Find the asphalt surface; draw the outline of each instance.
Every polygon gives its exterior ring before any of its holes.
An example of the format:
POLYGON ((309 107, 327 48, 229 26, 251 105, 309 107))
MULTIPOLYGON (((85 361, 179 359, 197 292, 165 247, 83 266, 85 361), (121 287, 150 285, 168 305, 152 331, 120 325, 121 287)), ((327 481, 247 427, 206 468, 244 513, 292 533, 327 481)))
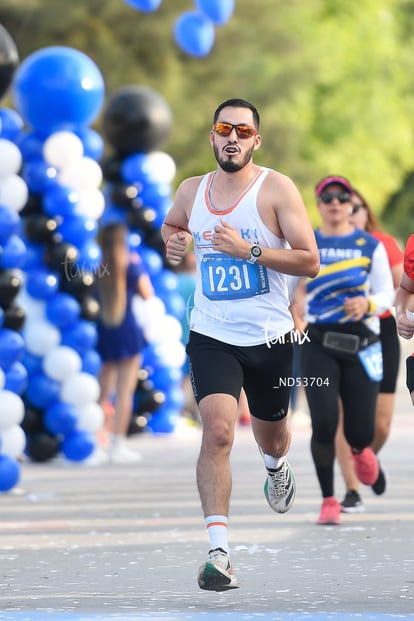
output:
MULTIPOLYGON (((140 434, 129 442, 143 457, 137 465, 89 467, 59 460, 43 464, 23 463, 20 485, 0 498, 0 619, 15 621, 141 621, 220 621, 251 620, 268 621, 347 621, 353 619, 385 621, 414 618, 414 410, 404 383, 405 364, 403 355, 395 417, 390 438, 380 457, 390 476, 386 494, 377 498, 367 486, 362 489, 365 513, 343 515, 341 526, 316 526, 321 500, 309 448, 310 430, 307 416, 292 418, 293 439, 289 457, 297 479, 297 498, 290 512, 281 516, 270 511, 263 494, 264 468, 249 427, 238 426, 232 458, 233 488, 229 528, 233 565, 242 588, 222 593, 201 592, 196 583, 198 567, 207 557, 208 541, 195 482, 195 467, 201 431, 182 422, 172 435, 140 434)), ((337 469, 336 496, 341 499, 345 490, 337 469)), ((404 351, 408 352, 413 344, 404 344, 404 351)))

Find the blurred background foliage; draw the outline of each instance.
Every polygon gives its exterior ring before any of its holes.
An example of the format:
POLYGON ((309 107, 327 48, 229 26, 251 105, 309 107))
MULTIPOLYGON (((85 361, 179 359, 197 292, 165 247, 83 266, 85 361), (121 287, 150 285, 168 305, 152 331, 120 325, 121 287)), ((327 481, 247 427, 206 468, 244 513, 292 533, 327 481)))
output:
MULTIPOLYGON (((216 28, 216 41, 210 54, 200 60, 180 51, 173 39, 174 23, 180 14, 195 9, 192 0, 164 0, 158 10, 152 13, 139 12, 120 0, 1 0, 0 21, 15 40, 21 60, 40 48, 55 45, 65 45, 81 50, 94 60, 104 76, 107 95, 127 84, 142 84, 157 90, 170 105, 174 120, 171 134, 163 149, 173 157, 177 166, 176 186, 183 178, 215 168, 215 163, 208 141, 213 111, 222 100, 235 96, 251 100, 261 112, 263 145, 255 160, 291 176, 302 192, 315 225, 319 223, 313 190, 320 177, 333 173, 345 175, 362 191, 389 231, 397 235, 403 244, 414 229, 414 155, 413 132, 414 91, 414 1, 408 0, 272 0, 237 0, 234 13, 228 24, 216 28)), ((2 100, 2 105, 14 107, 9 95, 2 100)), ((100 131, 99 118, 95 128, 100 131)))

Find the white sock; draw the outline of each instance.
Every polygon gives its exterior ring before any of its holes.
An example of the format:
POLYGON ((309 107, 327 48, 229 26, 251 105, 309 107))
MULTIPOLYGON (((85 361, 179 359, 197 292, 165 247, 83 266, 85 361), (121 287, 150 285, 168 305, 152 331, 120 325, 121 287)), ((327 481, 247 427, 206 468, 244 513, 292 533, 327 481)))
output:
POLYGON ((266 468, 270 470, 276 470, 283 462, 285 458, 284 456, 277 458, 267 454, 264 454, 264 459, 266 468))
POLYGON ((217 548, 221 548, 228 553, 230 553, 230 548, 228 542, 228 520, 227 516, 221 515, 210 515, 205 518, 205 521, 210 541, 210 549, 212 550, 217 548))

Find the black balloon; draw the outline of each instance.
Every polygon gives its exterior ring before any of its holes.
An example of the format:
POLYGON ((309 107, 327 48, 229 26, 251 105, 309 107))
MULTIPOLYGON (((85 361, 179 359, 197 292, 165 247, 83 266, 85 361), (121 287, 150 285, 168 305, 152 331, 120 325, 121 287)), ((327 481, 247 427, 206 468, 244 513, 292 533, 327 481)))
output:
POLYGON ((97 321, 100 311, 100 307, 99 303, 93 296, 89 295, 85 295, 81 302, 81 318, 90 321, 97 321))
POLYGON ((28 436, 26 446, 26 452, 33 461, 40 462, 44 462, 49 460, 56 456, 59 451, 60 445, 60 440, 56 437, 46 432, 40 431, 28 436))
POLYGON ((79 250, 73 245, 67 242, 59 242, 55 243, 52 243, 46 248, 44 258, 45 262, 50 269, 64 275, 68 278, 70 278, 72 274, 79 256, 79 250))
POLYGON ((34 434, 41 431, 46 431, 43 422, 43 410, 40 410, 26 403, 25 406, 25 411, 23 420, 21 424, 22 429, 24 430, 26 434, 34 434))
POLYGON ((132 185, 121 183, 117 183, 112 186, 110 193, 110 198, 111 202, 120 207, 127 207, 125 208, 133 207, 134 203, 138 195, 138 188, 132 185))
POLYGON ((157 213, 153 208, 144 206, 139 208, 133 207, 131 208, 127 215, 127 222, 130 228, 137 230, 137 231, 150 232, 154 230, 157 213))
POLYGON ((17 49, 15 43, 10 35, 4 27, 0 23, 0 100, 5 95, 12 82, 13 77, 15 70, 19 63, 19 58, 17 49))
POLYGON ((78 268, 77 270, 74 270, 72 275, 68 278, 62 279, 60 286, 61 290, 74 296, 81 304, 85 297, 91 295, 95 284, 95 278, 91 272, 84 272, 78 268))
POLYGON ((135 410, 137 414, 154 413, 165 401, 165 395, 162 391, 158 390, 151 389, 144 391, 141 390, 135 393, 137 398, 136 401, 137 404, 135 410))
POLYGON ((50 243, 56 234, 57 226, 57 222, 53 219, 45 215, 31 215, 24 219, 25 232, 27 239, 35 243, 50 243))
POLYGON ((20 274, 18 270, 8 269, 10 270, 0 270, 0 307, 6 310, 10 307, 15 298, 19 292, 21 284, 21 278, 20 274))
POLYGON ((19 332, 23 328, 25 321, 26 317, 26 313, 24 309, 17 305, 12 303, 4 312, 3 327, 19 332))
POLYGON ((145 244, 149 247, 156 251, 163 257, 165 257, 165 243, 162 237, 161 233, 159 229, 152 229, 146 232, 144 236, 145 244))
POLYGON ((120 158, 111 156, 100 161, 100 165, 102 170, 103 177, 108 181, 112 183, 122 183, 122 173, 121 171, 122 161, 120 158))
POLYGON ((24 208, 20 211, 19 216, 23 217, 43 214, 42 196, 37 194, 29 193, 28 199, 24 208))
POLYGON ((172 126, 172 114, 169 106, 160 94, 146 86, 138 85, 132 85, 121 88, 110 97, 103 114, 102 126, 105 137, 121 157, 133 154, 138 152, 147 153, 153 150, 159 149, 168 137, 172 126))

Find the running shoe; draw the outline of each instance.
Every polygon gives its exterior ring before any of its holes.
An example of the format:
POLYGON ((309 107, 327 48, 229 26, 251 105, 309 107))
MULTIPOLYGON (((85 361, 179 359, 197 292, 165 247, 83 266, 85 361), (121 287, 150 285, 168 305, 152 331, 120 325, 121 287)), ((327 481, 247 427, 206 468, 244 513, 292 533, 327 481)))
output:
POLYGON ((275 470, 267 468, 267 473, 268 475, 264 487, 264 493, 270 506, 275 512, 284 513, 290 509, 295 499, 296 485, 294 475, 286 458, 279 468, 275 470))
POLYGON ((209 558, 206 563, 200 566, 198 578, 198 584, 200 589, 219 592, 237 588, 240 586, 238 581, 234 575, 229 556, 222 548, 217 548, 209 551, 209 558))
POLYGON ((321 508, 320 515, 317 521, 317 524, 322 525, 340 525, 340 520, 341 506, 334 496, 324 498, 321 508))
POLYGON ((142 458, 140 454, 136 451, 131 450, 127 445, 126 439, 122 437, 113 437, 111 445, 108 450, 108 454, 109 462, 113 464, 131 464, 139 462, 142 458))
POLYGON ((381 495, 386 491, 387 483, 387 475, 383 468, 379 465, 379 469, 378 476, 374 484, 370 485, 373 491, 376 495, 381 495))
POLYGON ((354 462, 355 471, 358 478, 363 484, 373 486, 377 479, 379 472, 379 466, 378 461, 373 451, 370 447, 365 447, 360 453, 352 454, 354 462))
POLYGON ((348 490, 345 495, 344 499, 341 503, 341 511, 347 513, 351 513, 364 512, 365 510, 362 500, 359 494, 356 490, 348 490))

